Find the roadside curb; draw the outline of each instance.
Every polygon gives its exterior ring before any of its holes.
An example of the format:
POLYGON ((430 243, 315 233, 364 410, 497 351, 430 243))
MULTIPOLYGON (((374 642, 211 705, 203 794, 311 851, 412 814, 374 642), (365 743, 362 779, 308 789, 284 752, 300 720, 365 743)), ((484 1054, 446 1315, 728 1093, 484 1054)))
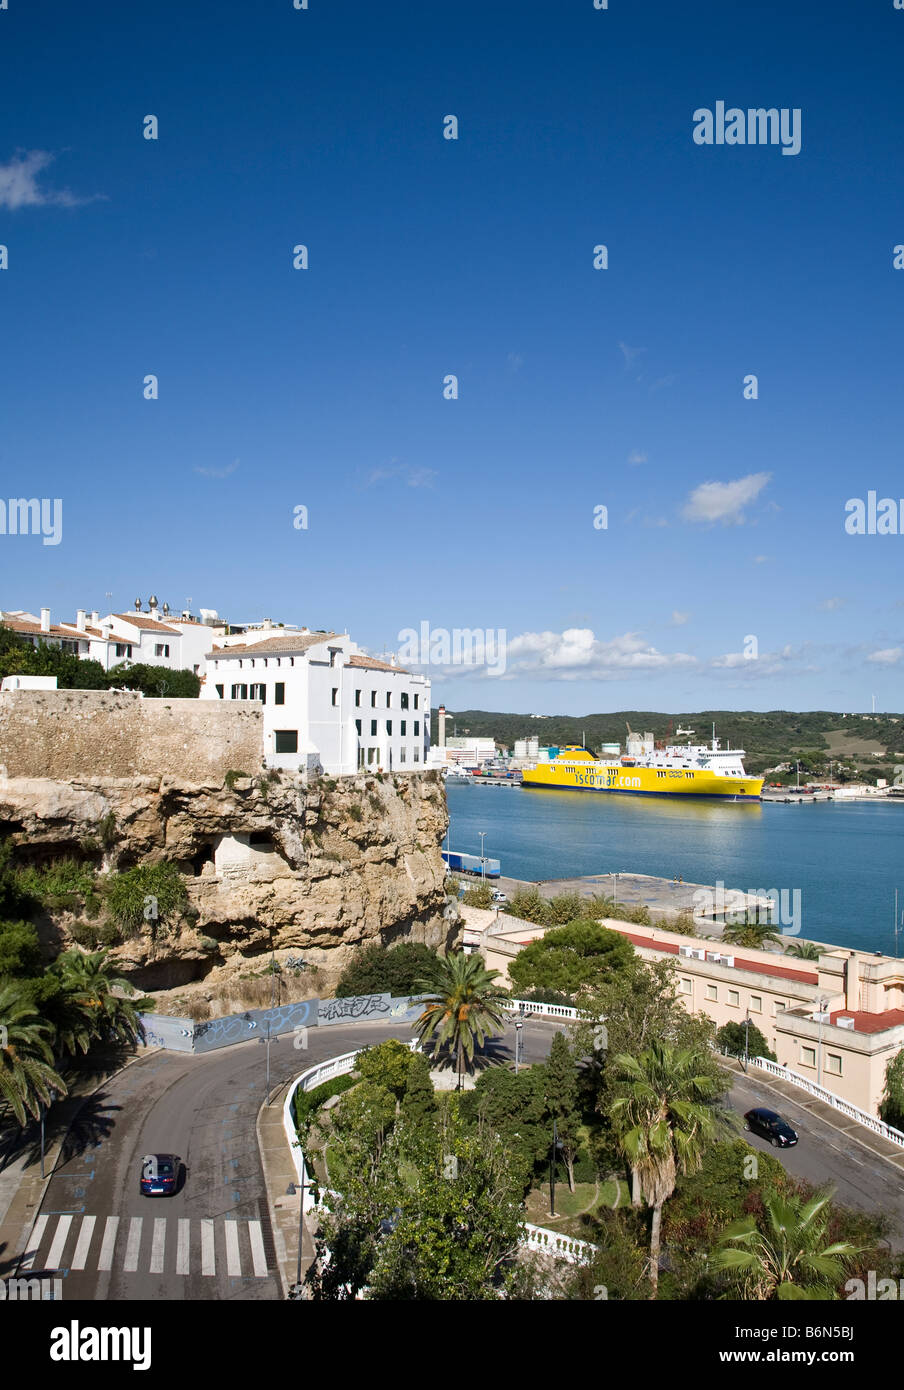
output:
MULTIPOLYGON (((256 1133, 266 1191, 275 1252, 284 1298, 288 1300, 290 1288, 295 1285, 297 1276, 300 1191, 291 1197, 286 1191, 290 1183, 297 1184, 296 1170, 283 1125, 283 1108, 287 1094, 296 1081, 294 1077, 275 1093, 269 1105, 265 1101, 259 1109, 256 1124, 256 1133)), ((307 1227, 303 1224, 302 1275, 314 1259, 313 1241, 307 1227)))

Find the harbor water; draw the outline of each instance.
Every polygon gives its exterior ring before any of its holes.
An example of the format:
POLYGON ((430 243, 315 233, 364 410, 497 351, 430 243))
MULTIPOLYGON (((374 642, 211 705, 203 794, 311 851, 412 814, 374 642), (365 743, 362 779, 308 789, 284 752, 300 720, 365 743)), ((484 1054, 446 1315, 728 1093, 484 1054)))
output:
MULTIPOLYGON (((728 890, 800 892, 800 937, 895 955, 895 889, 899 889, 899 913, 904 911, 904 804, 886 802, 824 802, 813 805, 671 801, 667 799, 525 789, 504 796, 475 786, 447 786, 452 849, 480 854, 480 831, 486 831, 485 854, 501 861, 501 874, 529 881, 616 872, 632 872, 713 885, 721 881, 728 890)), ((898 953, 904 951, 904 932, 899 932, 898 953)))

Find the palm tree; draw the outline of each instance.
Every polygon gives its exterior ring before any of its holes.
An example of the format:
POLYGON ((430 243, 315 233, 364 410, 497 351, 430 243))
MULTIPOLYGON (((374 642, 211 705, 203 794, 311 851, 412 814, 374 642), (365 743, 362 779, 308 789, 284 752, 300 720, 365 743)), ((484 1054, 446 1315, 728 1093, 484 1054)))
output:
POLYGON ((481 1045, 492 1032, 501 1031, 504 1026, 502 1004, 509 996, 494 984, 500 972, 487 969, 480 955, 458 952, 445 957, 439 957, 429 979, 418 981, 415 987, 429 995, 423 1001, 424 1011, 412 1026, 422 1044, 427 1039, 433 1038, 432 1054, 435 1058, 444 1045, 449 1045, 455 1057, 459 1089, 466 1059, 469 1066, 473 1063, 475 1044, 481 1045))
POLYGON ((62 1094, 67 1094, 67 1086, 52 1065, 53 1055, 48 1035, 53 1032, 49 1024, 42 1022, 30 998, 17 982, 8 982, 0 988, 0 1097, 8 1104, 20 1126, 25 1125, 26 1111, 38 1119, 41 1105, 51 1104, 53 1089, 62 1094))
POLYGON ((844 1274, 846 1259, 861 1253, 861 1249, 847 1242, 826 1243, 826 1231, 831 1215, 831 1190, 816 1194, 804 1204, 802 1196, 774 1196, 766 1200, 767 1231, 762 1233, 752 1216, 727 1228, 710 1262, 715 1269, 742 1275, 746 1296, 757 1300, 826 1299, 830 1286, 837 1286, 844 1274))
POLYGON ((679 1174, 692 1174, 700 1168, 705 1150, 714 1138, 717 1124, 713 1103, 721 1088, 712 1073, 710 1060, 694 1049, 679 1049, 657 1040, 637 1058, 622 1053, 613 1059, 615 1084, 624 1083, 624 1091, 608 1107, 617 1143, 631 1169, 636 1205, 641 1195, 652 1209, 650 1244, 651 1299, 657 1298, 662 1208, 674 1191, 679 1174))
POLYGON ((766 949, 767 945, 781 942, 781 938, 772 928, 769 922, 761 922, 754 917, 741 922, 733 923, 726 921, 722 933, 722 940, 729 944, 750 949, 766 949))
POLYGON ((143 1035, 139 1010, 144 1000, 135 996, 135 989, 126 978, 113 973, 113 966, 104 950, 87 954, 72 948, 57 958, 53 968, 62 981, 70 1007, 91 1021, 91 1033, 97 1040, 118 1045, 132 1045, 143 1035))
POLYGON ((786 947, 786 954, 793 957, 804 960, 818 960, 821 954, 821 949, 817 944, 807 941, 797 941, 795 942, 789 942, 786 947))

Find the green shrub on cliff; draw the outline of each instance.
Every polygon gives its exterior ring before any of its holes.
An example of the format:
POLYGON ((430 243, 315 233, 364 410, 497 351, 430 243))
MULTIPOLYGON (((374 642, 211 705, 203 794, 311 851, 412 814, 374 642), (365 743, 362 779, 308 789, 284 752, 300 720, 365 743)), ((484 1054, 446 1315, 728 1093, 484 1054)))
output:
POLYGON ((396 996, 410 995, 415 989, 415 981, 431 973, 437 959, 436 953, 421 943, 404 942, 387 950, 377 942, 361 948, 351 964, 344 970, 336 987, 335 997, 339 998, 370 994, 387 993, 396 996))
POLYGON ((139 866, 121 873, 111 875, 107 887, 107 903, 110 916, 124 932, 134 933, 147 921, 153 926, 171 919, 181 909, 187 898, 185 884, 176 866, 166 862, 139 866))

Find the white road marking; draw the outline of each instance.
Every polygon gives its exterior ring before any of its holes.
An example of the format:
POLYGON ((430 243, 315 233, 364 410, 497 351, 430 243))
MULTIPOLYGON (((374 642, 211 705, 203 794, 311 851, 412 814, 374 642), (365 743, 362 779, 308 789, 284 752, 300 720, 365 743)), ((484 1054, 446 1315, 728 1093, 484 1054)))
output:
POLYGON ((112 1267, 112 1263, 116 1238, 120 1219, 118 1216, 109 1216, 106 1221, 103 1239, 97 1266, 98 1271, 109 1271, 112 1267))
POLYGON ((138 1268, 143 1218, 135 1217, 131 1218, 123 1267, 123 1272, 136 1272, 138 1268))
POLYGON ((71 1264, 72 1270, 83 1270, 86 1265, 88 1253, 97 1216, 91 1215, 83 1217, 77 1243, 71 1264))
POLYGON ((227 1264, 227 1274, 232 1277, 241 1277, 241 1264, 238 1237, 238 1225, 235 1220, 227 1218, 224 1223, 227 1264))
POLYGON ((37 1254, 49 1219, 47 1215, 40 1215, 36 1220, 32 1234, 30 1246, 23 1256, 19 1268, 25 1270, 33 1268, 35 1259, 37 1254))
POLYGON ((248 1221, 249 1233, 254 1273, 255 1277, 266 1277, 268 1273, 266 1258, 264 1250, 262 1231, 260 1221, 248 1221))
POLYGON ((189 1271, 190 1225, 190 1219, 180 1218, 178 1222, 177 1254, 176 1259, 176 1273, 180 1275, 187 1275, 189 1271))
POLYGON ((202 1268, 202 1275, 209 1276, 215 1275, 214 1223, 212 1219, 201 1219, 202 1268))
POLYGON ((164 1267, 166 1227, 167 1223, 166 1218, 155 1218, 149 1272, 153 1274, 162 1274, 164 1267))
POLYGON ((47 1268, 56 1268, 60 1266, 65 1245, 72 1219, 72 1215, 66 1215, 59 1218, 54 1239, 47 1256, 47 1268))

